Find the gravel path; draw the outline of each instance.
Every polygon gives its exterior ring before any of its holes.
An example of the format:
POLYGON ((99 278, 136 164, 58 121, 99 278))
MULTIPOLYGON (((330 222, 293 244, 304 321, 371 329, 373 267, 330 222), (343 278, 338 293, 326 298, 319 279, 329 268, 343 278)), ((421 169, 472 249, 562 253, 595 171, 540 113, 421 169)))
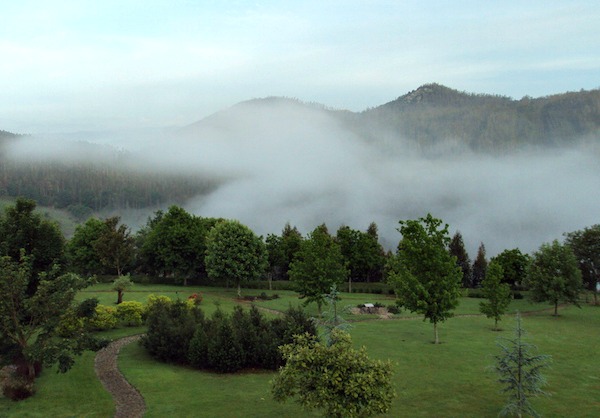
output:
POLYGON ((141 335, 137 335, 127 337, 114 341, 98 352, 95 358, 95 370, 98 377, 105 388, 112 396, 116 405, 116 410, 115 417, 142 417, 146 409, 144 400, 140 393, 128 382, 118 369, 117 360, 120 349, 124 346, 140 339, 141 335))

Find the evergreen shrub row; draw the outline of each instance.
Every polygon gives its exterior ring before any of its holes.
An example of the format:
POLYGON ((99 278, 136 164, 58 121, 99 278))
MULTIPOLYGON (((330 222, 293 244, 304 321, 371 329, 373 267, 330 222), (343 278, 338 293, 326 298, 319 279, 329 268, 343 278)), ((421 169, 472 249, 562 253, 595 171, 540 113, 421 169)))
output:
POLYGON ((283 362, 278 346, 293 342, 293 335, 307 333, 316 335, 316 326, 301 308, 290 308, 283 316, 268 320, 254 305, 248 312, 238 305, 231 314, 227 314, 218 308, 209 319, 198 306, 191 307, 183 301, 155 301, 149 308, 147 320, 148 329, 146 335, 141 340, 141 344, 157 360, 165 362, 190 365, 196 368, 210 370, 222 373, 231 373, 247 368, 277 369, 283 362))

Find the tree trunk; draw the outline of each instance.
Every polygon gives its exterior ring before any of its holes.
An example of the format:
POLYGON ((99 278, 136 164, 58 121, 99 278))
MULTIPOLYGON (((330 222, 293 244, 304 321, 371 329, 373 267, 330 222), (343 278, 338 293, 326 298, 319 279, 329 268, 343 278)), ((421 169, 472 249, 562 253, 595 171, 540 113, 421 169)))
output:
POLYGON ((350 276, 349 275, 348 284, 348 293, 352 293, 352 280, 350 276))
POLYGON ((123 297, 123 292, 122 290, 118 290, 118 295, 117 304, 118 304, 122 303, 123 297))
POLYGON ((494 329, 496 331, 498 331, 498 320, 499 319, 495 318, 495 322, 494 329))
POLYGON ((434 344, 439 344, 438 331, 437 327, 437 323, 435 322, 433 323, 434 327, 434 344))
POLYGON ((237 295, 240 300, 241 298, 241 287, 239 282, 238 281, 237 291, 237 295))
POLYGON ((558 316, 558 311, 557 313, 558 307, 558 301, 555 301, 554 312, 554 316, 558 316))

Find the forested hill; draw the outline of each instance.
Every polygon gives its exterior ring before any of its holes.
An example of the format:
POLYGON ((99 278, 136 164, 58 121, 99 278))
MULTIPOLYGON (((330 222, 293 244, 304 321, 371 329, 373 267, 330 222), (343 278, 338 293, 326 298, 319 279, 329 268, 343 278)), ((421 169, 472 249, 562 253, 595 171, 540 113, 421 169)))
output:
MULTIPOLYGON (((586 139, 600 145, 600 90, 571 92, 538 98, 525 97, 517 100, 508 97, 460 92, 438 84, 427 84, 388 103, 359 112, 330 109, 324 106, 292 99, 274 97, 243 102, 169 134, 158 153, 163 161, 146 162, 142 156, 128 154, 87 142, 76 145, 77 158, 48 158, 43 161, 30 157, 19 160, 8 158, 7 147, 33 138, 0 130, 0 196, 24 196, 37 200, 39 204, 71 209, 73 213, 81 216, 104 209, 157 207, 184 202, 194 196, 205 195, 219 187, 223 177, 236 177, 236 168, 223 164, 231 158, 235 164, 254 162, 245 166, 249 171, 261 169, 258 155, 285 155, 298 144, 311 144, 311 155, 321 147, 336 147, 341 154, 347 146, 349 155, 352 151, 350 138, 356 136, 374 147, 385 146, 392 157, 409 149, 427 154, 466 150, 479 153, 506 154, 528 147, 570 146, 586 139), (177 155, 189 159, 187 166, 169 157, 177 155), (217 174, 211 175, 201 171, 205 166, 217 174), (169 169, 158 172, 158 166, 170 165, 169 169), (201 169, 190 172, 189 166, 201 169)), ((45 152, 44 143, 33 145, 45 152)), ((67 150, 59 149, 61 157, 67 150)))
POLYGON ((564 145, 583 139, 600 140, 600 90, 571 92, 538 98, 525 97, 519 100, 494 95, 465 93, 437 84, 427 84, 390 102, 354 115, 350 121, 361 135, 375 141, 384 135, 388 139, 395 137, 409 140, 424 150, 436 146, 439 142, 450 140, 474 151, 493 152, 509 152, 523 146, 539 146, 564 145))

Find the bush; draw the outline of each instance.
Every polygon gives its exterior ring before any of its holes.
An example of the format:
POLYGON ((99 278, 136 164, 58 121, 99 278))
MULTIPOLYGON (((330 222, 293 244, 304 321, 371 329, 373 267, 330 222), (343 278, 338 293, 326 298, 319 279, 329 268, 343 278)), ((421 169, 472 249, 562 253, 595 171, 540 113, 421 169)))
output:
POLYGON ((146 335, 142 337, 141 342, 142 346, 146 348, 151 355, 160 361, 185 364, 189 363, 188 356, 188 352, 191 340, 194 336, 197 326, 203 322, 204 318, 202 311, 198 308, 189 309, 186 302, 182 301, 160 300, 157 299, 151 306, 148 312, 147 324, 148 328, 146 335))
POLYGON ((22 400, 32 396, 35 392, 33 380, 28 379, 17 371, 17 367, 13 365, 14 366, 6 366, 0 370, 0 386, 4 396, 14 401, 22 400))
POLYGON ((291 342, 294 335, 308 333, 316 336, 316 325, 301 308, 291 308, 281 317, 269 320, 253 305, 249 311, 244 311, 240 306, 236 307, 230 316, 217 309, 210 318, 205 318, 200 308, 188 309, 187 301, 167 302, 163 300, 154 302, 148 314, 148 330, 146 336, 142 338, 142 344, 152 356, 161 361, 185 363, 197 368, 213 370, 222 373, 234 372, 247 367, 276 370, 282 363, 282 358, 278 346, 291 342))
POLYGON ((123 322, 127 326, 141 326, 143 323, 142 316, 145 310, 144 306, 141 302, 133 301, 127 301, 119 304, 116 309, 116 314, 117 318, 123 322))
POLYGON ((387 308, 388 313, 396 315, 401 313, 401 309, 398 305, 392 304, 390 305, 388 305, 387 308))
POLYGON ((478 298, 485 299, 485 296, 483 290, 479 289, 469 289, 468 291, 468 295, 466 295, 470 298, 478 298))
POLYGON ((117 314, 117 310, 115 307, 103 305, 97 305, 95 309, 95 315, 89 319, 88 324, 89 327, 94 330, 107 330, 116 328, 118 324, 117 314))

